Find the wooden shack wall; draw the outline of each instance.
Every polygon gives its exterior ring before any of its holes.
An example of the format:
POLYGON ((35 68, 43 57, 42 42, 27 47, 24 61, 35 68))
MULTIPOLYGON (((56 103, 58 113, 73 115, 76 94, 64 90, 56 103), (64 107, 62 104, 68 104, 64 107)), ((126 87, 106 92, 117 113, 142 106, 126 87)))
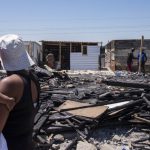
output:
MULTIPOLYGON (((111 41, 110 43, 106 45, 105 56, 106 54, 105 61, 105 66, 111 68, 113 71, 118 70, 127 70, 127 58, 129 51, 130 53, 131 48, 135 48, 134 56, 137 57, 139 52, 141 41, 139 40, 114 40, 116 41, 111 41)), ((150 72, 150 40, 146 40, 148 39, 144 40, 144 44, 146 55, 147 53, 148 61, 146 63, 146 71, 149 72, 150 72)), ((133 71, 138 71, 137 61, 136 58, 133 62, 133 71)))

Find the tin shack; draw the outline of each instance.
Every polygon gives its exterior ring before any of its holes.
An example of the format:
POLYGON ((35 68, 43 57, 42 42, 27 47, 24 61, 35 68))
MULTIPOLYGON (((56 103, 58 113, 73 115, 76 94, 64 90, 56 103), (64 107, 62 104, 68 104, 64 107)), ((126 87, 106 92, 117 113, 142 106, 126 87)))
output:
POLYGON ((41 41, 42 43, 43 56, 43 60, 45 63, 45 58, 48 53, 52 53, 54 56, 57 63, 57 67, 58 69, 67 70, 88 70, 86 69, 94 70, 98 70, 99 68, 99 67, 100 47, 98 42, 84 42, 66 41, 41 41))

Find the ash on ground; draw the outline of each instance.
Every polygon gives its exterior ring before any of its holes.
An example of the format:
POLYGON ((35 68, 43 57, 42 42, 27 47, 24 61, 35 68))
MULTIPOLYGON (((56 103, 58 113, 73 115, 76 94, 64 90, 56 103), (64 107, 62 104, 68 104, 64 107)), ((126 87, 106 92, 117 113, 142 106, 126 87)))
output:
POLYGON ((84 150, 82 149, 91 150, 127 150, 131 149, 136 150, 150 150, 150 87, 149 89, 150 81, 150 75, 148 74, 144 75, 136 73, 121 72, 103 71, 63 71, 59 72, 55 71, 50 73, 36 70, 41 84, 40 104, 40 108, 35 118, 35 122, 33 138, 35 144, 36 150, 84 150), (84 116, 75 114, 68 111, 77 110, 81 112, 85 109, 88 109, 87 116, 94 112, 94 108, 102 106, 109 108, 100 113, 98 117, 88 118, 85 113, 84 116), (63 104, 69 103, 70 101, 77 102, 77 104, 83 103, 90 104, 89 106, 82 106, 78 108, 72 106, 72 107, 61 109, 63 104))

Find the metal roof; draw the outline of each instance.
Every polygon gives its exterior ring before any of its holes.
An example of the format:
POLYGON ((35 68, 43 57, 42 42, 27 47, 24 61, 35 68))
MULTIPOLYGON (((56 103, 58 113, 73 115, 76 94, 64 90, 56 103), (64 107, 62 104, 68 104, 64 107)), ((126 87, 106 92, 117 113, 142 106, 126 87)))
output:
POLYGON ((42 40, 39 42, 49 42, 53 43, 51 42, 60 43, 97 43, 95 44, 101 43, 99 42, 95 41, 97 42, 91 41, 93 42, 85 41, 52 41, 42 40))

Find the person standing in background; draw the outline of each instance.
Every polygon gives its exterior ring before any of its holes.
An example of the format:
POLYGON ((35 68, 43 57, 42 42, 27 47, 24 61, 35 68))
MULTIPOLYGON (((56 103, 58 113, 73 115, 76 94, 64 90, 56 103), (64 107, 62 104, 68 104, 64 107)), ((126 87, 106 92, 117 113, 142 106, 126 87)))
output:
POLYGON ((49 68, 50 67, 51 69, 55 69, 55 59, 53 54, 51 53, 49 53, 46 57, 46 62, 49 68))
POLYGON ((140 64, 141 64, 141 72, 145 74, 145 64, 147 61, 147 56, 144 50, 143 48, 140 56, 140 51, 138 54, 138 69, 140 64), (141 61, 141 62, 140 63, 140 61, 141 61))
POLYGON ((132 48, 130 52, 128 53, 127 62, 127 67, 128 71, 132 72, 132 69, 133 59, 137 59, 138 58, 134 57, 134 54, 135 48, 132 48))

